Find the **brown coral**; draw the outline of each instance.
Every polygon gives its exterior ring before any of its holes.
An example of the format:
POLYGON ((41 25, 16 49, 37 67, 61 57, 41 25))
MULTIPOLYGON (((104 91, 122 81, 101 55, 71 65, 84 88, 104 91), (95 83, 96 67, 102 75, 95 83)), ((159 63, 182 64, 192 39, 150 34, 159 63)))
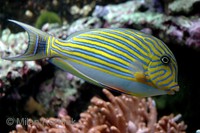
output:
POLYGON ((150 98, 146 99, 142 99, 131 96, 125 95, 117 96, 113 96, 107 89, 102 90, 109 100, 108 102, 96 97, 92 97, 91 104, 86 111, 80 114, 80 120, 74 123, 71 118, 67 115, 59 118, 41 118, 39 122, 34 122, 33 120, 29 120, 27 128, 27 132, 21 125, 17 125, 16 128, 17 131, 12 131, 12 133, 39 133, 43 132, 58 133, 118 133, 150 133, 148 132, 154 133, 163 132, 163 133, 167 132, 172 133, 184 133, 186 128, 185 122, 177 123, 177 121, 180 117, 180 115, 175 116, 173 115, 162 117, 157 123, 157 113, 154 101, 150 98))

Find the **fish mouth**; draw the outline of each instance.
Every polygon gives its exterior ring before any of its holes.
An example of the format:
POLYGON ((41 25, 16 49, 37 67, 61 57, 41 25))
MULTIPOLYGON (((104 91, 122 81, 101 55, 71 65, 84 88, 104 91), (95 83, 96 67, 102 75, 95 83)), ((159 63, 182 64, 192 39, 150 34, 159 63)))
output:
POLYGON ((172 86, 168 89, 166 90, 168 94, 172 95, 176 93, 174 92, 178 92, 180 88, 178 84, 176 82, 176 84, 172 86))

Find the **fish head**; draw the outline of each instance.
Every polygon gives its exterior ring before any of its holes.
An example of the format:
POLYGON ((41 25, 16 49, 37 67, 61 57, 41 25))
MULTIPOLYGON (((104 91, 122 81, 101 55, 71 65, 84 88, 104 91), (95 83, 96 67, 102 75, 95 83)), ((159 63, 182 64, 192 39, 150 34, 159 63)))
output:
POLYGON ((178 69, 176 60, 174 56, 171 52, 171 51, 168 53, 161 53, 160 55, 156 55, 152 56, 151 60, 148 66, 147 76, 148 78, 151 82, 154 87, 160 90, 162 90, 166 91, 167 94, 173 94, 176 92, 174 91, 179 91, 178 78, 178 69))

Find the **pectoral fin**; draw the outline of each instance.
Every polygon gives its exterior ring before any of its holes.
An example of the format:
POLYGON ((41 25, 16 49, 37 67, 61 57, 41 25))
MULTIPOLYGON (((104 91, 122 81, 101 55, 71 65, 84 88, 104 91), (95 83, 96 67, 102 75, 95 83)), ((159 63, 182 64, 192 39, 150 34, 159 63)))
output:
POLYGON ((135 79, 140 82, 145 82, 146 81, 146 77, 144 71, 144 69, 142 65, 139 61, 134 61, 136 62, 131 62, 129 66, 129 69, 132 73, 135 79))

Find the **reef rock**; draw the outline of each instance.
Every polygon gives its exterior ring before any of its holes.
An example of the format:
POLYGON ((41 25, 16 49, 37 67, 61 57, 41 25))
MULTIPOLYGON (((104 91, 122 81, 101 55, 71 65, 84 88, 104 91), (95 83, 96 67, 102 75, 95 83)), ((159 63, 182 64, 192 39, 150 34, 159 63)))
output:
POLYGON ((188 0, 190 1, 186 0, 174 0, 173 2, 169 4, 168 8, 170 13, 173 14, 186 14, 190 13, 194 10, 200 11, 199 10, 198 8, 197 10, 198 6, 197 5, 200 5, 200 0, 188 0), (193 6, 195 6, 196 4, 196 7, 193 6))

